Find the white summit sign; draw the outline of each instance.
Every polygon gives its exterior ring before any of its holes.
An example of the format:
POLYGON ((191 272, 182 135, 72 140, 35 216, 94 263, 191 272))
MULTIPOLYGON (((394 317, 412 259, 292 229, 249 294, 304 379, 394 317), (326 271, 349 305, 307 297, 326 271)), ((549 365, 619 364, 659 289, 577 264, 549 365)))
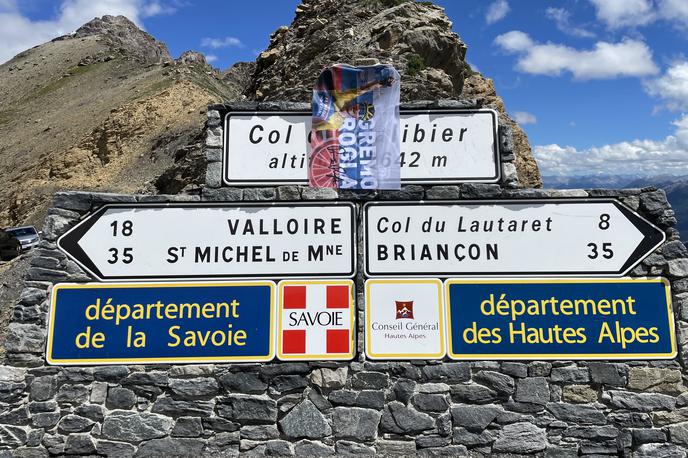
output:
MULTIPOLYGON (((439 183, 446 184, 472 182, 495 183, 500 179, 500 167, 497 128, 497 113, 492 110, 427 109, 423 110, 401 110, 400 131, 401 148, 399 164, 402 184, 426 184, 439 183)), ((224 134, 223 179, 225 184, 232 186, 308 184, 308 136, 311 126, 311 113, 303 111, 231 111, 225 115, 224 134)))

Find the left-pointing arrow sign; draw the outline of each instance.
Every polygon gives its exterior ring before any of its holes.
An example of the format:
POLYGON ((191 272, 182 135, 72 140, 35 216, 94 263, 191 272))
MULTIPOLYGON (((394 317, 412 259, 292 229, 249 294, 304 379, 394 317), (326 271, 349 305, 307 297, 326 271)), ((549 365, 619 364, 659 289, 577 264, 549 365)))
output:
POLYGON ((222 203, 118 204, 106 205, 87 217, 58 240, 58 247, 88 272, 102 281, 173 279, 208 279, 230 277, 252 278, 265 277, 287 277, 311 275, 352 277, 355 273, 355 209, 352 203, 327 202, 281 202, 272 204, 244 203, 234 205, 222 203))

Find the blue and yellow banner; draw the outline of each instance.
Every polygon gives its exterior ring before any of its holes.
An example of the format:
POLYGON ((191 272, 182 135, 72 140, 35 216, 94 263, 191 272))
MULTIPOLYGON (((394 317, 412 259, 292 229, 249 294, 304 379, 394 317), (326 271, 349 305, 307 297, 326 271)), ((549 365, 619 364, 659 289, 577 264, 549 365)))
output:
POLYGON ((666 359, 676 357, 676 347, 669 281, 662 278, 622 278, 618 279, 538 279, 516 280, 496 279, 488 280, 450 279, 445 282, 449 356, 453 359, 666 359))
POLYGON ((270 281, 235 282, 179 284, 143 283, 117 284, 59 284, 53 288, 49 323, 46 359, 49 364, 114 364, 212 362, 238 361, 243 362, 269 361, 274 357, 274 324, 275 284, 270 281))

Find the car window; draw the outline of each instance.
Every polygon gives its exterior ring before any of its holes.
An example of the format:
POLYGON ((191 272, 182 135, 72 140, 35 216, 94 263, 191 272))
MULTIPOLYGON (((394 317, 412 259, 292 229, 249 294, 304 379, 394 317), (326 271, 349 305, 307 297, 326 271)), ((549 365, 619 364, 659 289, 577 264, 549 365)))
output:
POLYGON ((7 231, 9 232, 16 236, 25 236, 36 235, 37 233, 35 229, 31 227, 27 227, 29 228, 21 228, 9 230, 7 231))

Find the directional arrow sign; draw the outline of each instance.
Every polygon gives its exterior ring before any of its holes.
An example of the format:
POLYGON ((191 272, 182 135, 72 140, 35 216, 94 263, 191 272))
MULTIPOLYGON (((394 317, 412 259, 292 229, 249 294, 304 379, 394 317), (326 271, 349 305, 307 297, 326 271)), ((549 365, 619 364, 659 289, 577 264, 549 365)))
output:
POLYGON ((665 233, 615 199, 546 199, 535 200, 441 202, 371 202, 364 206, 365 250, 365 273, 370 276, 447 275, 624 275, 665 241, 665 233))
POLYGON ((287 277, 309 275, 338 276, 352 277, 355 272, 355 209, 352 203, 325 203, 284 202, 272 204, 242 203, 237 205, 205 203, 199 204, 119 204, 107 205, 90 215, 58 240, 58 247, 82 267, 100 280, 205 279, 232 277, 252 278, 261 277, 287 277))

